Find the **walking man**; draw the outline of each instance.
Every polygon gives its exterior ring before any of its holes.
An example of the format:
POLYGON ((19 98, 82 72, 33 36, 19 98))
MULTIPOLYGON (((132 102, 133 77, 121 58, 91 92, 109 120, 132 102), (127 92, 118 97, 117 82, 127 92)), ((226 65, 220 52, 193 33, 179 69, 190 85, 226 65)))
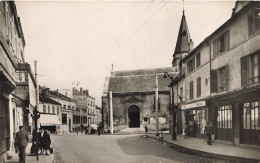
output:
POLYGON ((212 143, 211 135, 213 132, 213 124, 211 122, 207 122, 207 124, 206 124, 204 133, 206 133, 207 143, 209 145, 213 144, 212 143))
POLYGON ((20 131, 16 133, 15 144, 16 149, 16 153, 17 153, 19 149, 19 162, 25 163, 26 157, 26 150, 27 144, 29 140, 29 137, 27 132, 23 130, 23 126, 20 126, 19 129, 20 131))

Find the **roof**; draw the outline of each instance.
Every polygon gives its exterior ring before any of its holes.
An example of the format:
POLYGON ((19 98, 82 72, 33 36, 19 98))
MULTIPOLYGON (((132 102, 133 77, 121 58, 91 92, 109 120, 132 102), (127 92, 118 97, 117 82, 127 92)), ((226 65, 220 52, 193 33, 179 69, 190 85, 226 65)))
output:
POLYGON ((44 103, 48 103, 57 105, 61 105, 61 104, 54 100, 50 98, 43 95, 40 95, 39 97, 39 101, 44 103))
POLYGON ((74 100, 56 91, 53 91, 49 90, 49 96, 52 97, 61 99, 66 101, 70 101, 73 102, 74 100))
POLYGON ((138 70, 122 71, 117 71, 115 72, 115 76, 111 76, 109 79, 109 83, 108 90, 113 92, 114 93, 120 93, 141 92, 147 92, 154 91, 155 89, 155 74, 159 75, 158 76, 158 90, 161 91, 169 91, 168 86, 171 81, 171 79, 167 78, 163 78, 164 72, 167 72, 173 75, 174 79, 177 75, 177 73, 173 71, 173 67, 167 67, 165 68, 145 69, 138 70))
POLYGON ((40 119, 39 119, 41 127, 42 126, 50 126, 61 125, 61 124, 60 120, 59 120, 57 115, 51 114, 40 114, 40 119))
POLYGON ((183 10, 183 14, 180 26, 177 40, 175 48, 175 50, 174 54, 178 53, 189 52, 191 50, 190 47, 190 43, 192 42, 188 28, 188 27, 185 16, 184 12, 183 10))

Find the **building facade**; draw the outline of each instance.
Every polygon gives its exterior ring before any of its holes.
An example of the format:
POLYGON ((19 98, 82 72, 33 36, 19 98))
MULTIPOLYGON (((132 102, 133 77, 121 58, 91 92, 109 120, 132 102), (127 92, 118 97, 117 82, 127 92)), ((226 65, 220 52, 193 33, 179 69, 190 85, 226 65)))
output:
POLYGON ((60 120, 61 114, 61 104, 50 98, 41 94, 40 93, 39 100, 39 106, 38 110, 40 113, 40 120, 39 118, 40 129, 48 130, 52 133, 61 133, 61 129, 60 131, 61 125, 61 118, 60 120))
POLYGON ((14 150, 14 144, 15 134, 18 130, 18 126, 22 125, 26 128, 24 129, 30 133, 31 133, 34 125, 31 116, 36 103, 36 99, 35 98, 36 94, 35 90, 36 84, 33 74, 31 70, 31 66, 25 62, 24 57, 24 53, 25 41, 20 21, 20 19, 17 14, 15 3, 12 1, 9 2, 5 1, 1 1, 0 4, 0 132, 0 162, 2 162, 6 151, 14 150))
POLYGON ((160 130, 169 130, 169 116, 170 94, 170 89, 167 87, 170 82, 169 78, 167 79, 163 78, 164 72, 167 72, 171 74, 174 74, 172 66, 167 68, 148 69, 125 71, 118 71, 112 72, 110 77, 106 79, 104 90, 104 94, 102 97, 102 113, 103 125, 104 129, 111 130, 110 121, 110 112, 112 108, 113 114, 113 127, 115 132, 127 128, 142 128, 146 122, 143 120, 146 116, 148 120, 148 129, 155 130, 156 115, 155 106, 155 84, 156 74, 158 77, 158 94, 159 98, 158 103, 158 108, 159 112, 158 114, 160 126, 159 127, 160 130), (110 98, 109 94, 113 95, 110 98))
POLYGON ((79 112, 75 112, 73 115, 74 118, 75 116, 75 124, 77 124, 77 130, 81 130, 81 131, 89 124, 91 124, 91 120, 92 116, 89 115, 90 107, 90 102, 89 91, 87 90, 83 90, 83 88, 80 88, 79 92, 78 90, 74 88, 73 91, 73 99, 74 99, 76 103, 76 107, 79 112))
POLYGON ((183 124, 193 120, 196 124, 196 137, 204 138, 204 129, 207 121, 213 122, 214 126, 214 137, 215 141, 224 141, 229 142, 235 145, 241 144, 258 145, 259 141, 260 128, 259 93, 259 78, 260 38, 259 34, 260 28, 259 10, 260 2, 247 2, 237 1, 234 9, 231 18, 217 29, 196 47, 181 58, 180 69, 185 74, 178 76, 173 84, 175 92, 180 92, 182 87, 184 99, 178 101, 179 95, 175 96, 176 103, 179 107, 181 114, 178 124, 183 124))
POLYGON ((42 88, 41 93, 45 95, 44 96, 48 97, 53 100, 61 104, 61 107, 59 111, 59 118, 62 124, 60 127, 60 132, 63 133, 71 133, 73 130, 73 126, 75 129, 73 122, 73 116, 72 112, 75 111, 76 111, 76 104, 74 100, 58 92, 58 90, 56 91, 52 91, 48 88, 42 88))

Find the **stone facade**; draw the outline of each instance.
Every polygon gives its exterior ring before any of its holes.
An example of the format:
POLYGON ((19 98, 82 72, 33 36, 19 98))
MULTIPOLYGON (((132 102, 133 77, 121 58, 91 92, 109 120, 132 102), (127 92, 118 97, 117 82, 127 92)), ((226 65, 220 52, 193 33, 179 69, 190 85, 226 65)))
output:
POLYGON ((215 141, 226 141, 235 145, 242 144, 258 145, 259 123, 260 112, 258 108, 259 104, 259 78, 260 74, 259 67, 260 50, 259 46, 260 38, 259 34, 260 30, 260 22, 256 15, 260 14, 259 13, 260 2, 241 2, 237 1, 231 18, 227 21, 184 57, 181 60, 180 70, 185 70, 185 76, 179 75, 173 85, 175 92, 185 85, 184 98, 182 101, 178 101, 178 97, 175 95, 175 104, 179 106, 179 111, 181 111, 181 118, 178 119, 182 126, 190 121, 195 121, 196 125, 196 137, 205 137, 204 133, 204 129, 206 121, 213 121, 214 129, 214 135, 215 141))
MULTIPOLYGON (((158 86, 159 102, 158 106, 159 110, 158 117, 159 115, 159 129, 164 130, 169 130, 169 117, 170 95, 170 91, 167 85, 170 83, 170 79, 163 78, 164 72, 168 72, 172 75, 175 75, 173 68, 159 68, 157 69, 147 69, 127 71, 120 71, 112 72, 107 85, 108 87, 103 90, 112 91, 112 102, 114 131, 122 130, 122 129, 130 127, 135 127, 140 128, 145 124, 144 117, 149 118, 147 123, 150 130, 155 130, 156 115, 155 110, 155 75, 158 75, 158 86)), ((107 91, 102 97, 102 111, 103 125, 105 129, 110 130, 110 118, 109 97, 107 91)))
POLYGON ((31 133, 33 128, 33 123, 31 115, 36 103, 35 94, 36 83, 32 74, 31 68, 29 64, 25 63, 24 56, 25 39, 24 38, 21 24, 20 19, 17 14, 15 3, 12 1, 9 2, 5 1, 1 1, 0 4, 0 72, 0 117, 0 128, 1 132, 0 137, 0 162, 2 161, 2 157, 5 152, 10 150, 13 151, 14 149, 14 136, 17 131, 19 126, 22 125, 24 126, 25 130, 31 133))

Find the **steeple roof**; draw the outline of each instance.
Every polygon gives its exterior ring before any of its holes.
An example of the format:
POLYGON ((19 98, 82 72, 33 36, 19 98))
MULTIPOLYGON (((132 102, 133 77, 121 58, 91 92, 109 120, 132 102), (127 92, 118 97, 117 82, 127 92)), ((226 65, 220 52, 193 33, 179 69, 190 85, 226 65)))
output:
POLYGON ((189 52, 191 50, 190 47, 190 43, 192 42, 188 28, 188 27, 185 16, 184 11, 183 12, 182 18, 180 26, 177 40, 174 54, 178 53, 189 52))

